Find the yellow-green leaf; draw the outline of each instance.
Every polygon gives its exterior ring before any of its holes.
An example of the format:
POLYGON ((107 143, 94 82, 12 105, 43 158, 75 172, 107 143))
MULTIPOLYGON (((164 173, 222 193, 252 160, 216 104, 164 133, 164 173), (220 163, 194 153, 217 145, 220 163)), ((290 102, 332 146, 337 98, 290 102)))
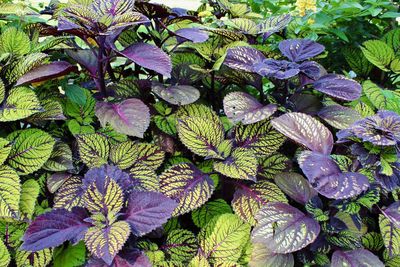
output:
POLYGON ((109 155, 110 147, 107 139, 104 135, 96 134, 91 134, 81 135, 77 136, 77 139, 80 156, 83 162, 91 168, 100 166, 106 163, 109 155))
POLYGON ((7 121, 14 121, 26 118, 35 113, 42 111, 42 108, 40 102, 37 97, 35 93, 30 89, 25 87, 17 87, 10 90, 9 94, 5 102, 1 105, 0 112, 0 121, 4 122, 7 121))
POLYGON ((36 201, 40 191, 40 187, 37 181, 32 179, 29 179, 22 184, 21 191, 20 203, 19 204, 21 215, 25 218, 31 219, 34 212, 36 201))

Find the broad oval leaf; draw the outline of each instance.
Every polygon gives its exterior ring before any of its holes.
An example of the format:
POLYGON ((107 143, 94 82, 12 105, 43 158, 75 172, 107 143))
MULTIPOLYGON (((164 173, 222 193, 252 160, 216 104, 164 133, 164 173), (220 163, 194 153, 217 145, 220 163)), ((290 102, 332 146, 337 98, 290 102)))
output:
POLYGON ((179 203, 173 214, 174 216, 183 214, 202 206, 210 198, 214 190, 214 182, 209 176, 198 169, 192 164, 186 163, 178 164, 166 170, 159 176, 160 182, 160 192, 173 199, 179 203))
POLYGON ((150 120, 150 116, 149 109, 140 99, 130 98, 118 103, 97 102, 96 107, 96 115, 99 119, 100 122, 103 127, 106 127, 107 123, 111 125, 113 129, 120 133, 126 134, 132 136, 143 138, 144 133, 149 126, 150 120))
POLYGON ((192 86, 186 85, 178 85, 170 86, 166 88, 163 84, 156 84, 152 87, 152 91, 158 96, 169 103, 175 105, 187 105, 193 103, 199 99, 200 95, 200 91, 192 86))
POLYGON ((15 87, 10 90, 6 99, 0 106, 0 122, 14 121, 26 118, 36 113, 43 111, 40 102, 37 97, 35 93, 31 89, 24 87, 15 87))
POLYGON ((60 172, 69 170, 73 168, 73 165, 72 152, 68 144, 61 142, 56 142, 54 146, 53 150, 48 161, 44 164, 43 169, 50 171, 60 172))
POLYGON ((379 227, 383 240, 383 242, 387 250, 389 257, 395 256, 400 254, 400 229, 386 217, 380 213, 379 218, 379 227))
POLYGON ((280 173, 275 176, 274 179, 275 182, 280 189, 292 199, 301 204, 304 205, 312 198, 318 194, 311 186, 308 181, 299 174, 295 173, 280 173))
POLYGON ((288 204, 276 202, 271 202, 261 209, 256 216, 256 219, 258 223, 252 232, 252 241, 262 243, 272 252, 285 254, 297 251, 305 247, 316 239, 320 231, 320 226, 315 220, 288 204))
POLYGON ((220 173, 229 177, 237 179, 250 180, 255 181, 256 179, 257 169, 258 163, 254 153, 250 150, 242 148, 236 148, 232 153, 225 161, 221 162, 215 162, 213 166, 214 170, 220 173))
POLYGON ((180 139, 182 143, 194 153, 200 156, 207 157, 214 157, 219 158, 218 153, 218 147, 224 139, 224 129, 222 123, 218 123, 208 119, 199 117, 185 117, 185 118, 178 120, 178 127, 177 127, 179 139, 180 139))
POLYGON ((248 72, 253 72, 253 66, 258 63, 262 62, 265 58, 264 54, 258 50, 250 47, 246 47, 242 46, 242 47, 229 48, 227 51, 227 54, 224 61, 224 64, 233 69, 240 70, 248 72))
POLYGON ((349 101, 353 101, 361 97, 362 88, 360 84, 354 80, 349 79, 342 75, 332 74, 328 74, 323 76, 315 82, 313 84, 314 89, 321 92, 338 99, 349 101))
POLYGON ((332 256, 331 267, 338 267, 347 266, 351 267, 366 266, 383 267, 385 266, 378 257, 371 252, 365 249, 355 249, 357 250, 347 251, 336 250, 332 256))
POLYGON ((291 39, 287 40, 279 42, 279 48, 283 55, 287 57, 290 60, 294 62, 300 62, 309 59, 318 55, 322 53, 325 49, 325 47, 311 40, 307 39, 291 39))
POLYGON ((127 240, 130 234, 130 228, 128 223, 124 221, 117 221, 105 227, 95 226, 89 228, 85 235, 84 240, 87 248, 95 257, 100 258, 106 262, 107 264, 111 265, 116 254, 120 251, 127 240))
POLYGON ((110 146, 106 137, 99 134, 95 133, 93 134, 89 134, 81 135, 77 136, 77 140, 79 152, 82 161, 89 167, 98 167, 106 163, 109 155, 110 146))
POLYGON ((222 214, 222 215, 215 217, 203 228, 201 230, 198 237, 200 247, 206 258, 212 263, 219 260, 236 262, 240 258, 242 249, 246 244, 249 238, 250 230, 250 225, 244 222, 235 215, 231 214, 222 214))
POLYGON ((183 229, 176 229, 169 232, 165 243, 161 248, 171 259, 181 262, 186 262, 191 260, 196 254, 198 250, 198 244, 196 236, 191 232, 187 230, 183 229))
POLYGON ((334 127, 338 129, 345 129, 349 127, 355 122, 362 119, 362 117, 359 113, 359 112, 353 109, 339 105, 331 105, 323 108, 318 114, 318 116, 324 120, 329 124, 334 127))
POLYGON ((124 215, 124 219, 129 223, 131 230, 134 235, 140 236, 144 235, 161 226, 170 218, 177 205, 175 201, 167 197, 160 193, 154 192, 147 192, 133 191, 130 195, 128 203, 128 207, 126 212, 124 215))
POLYGON ((18 175, 13 169, 6 165, 2 165, 4 166, 0 166, 0 218, 5 219, 9 218, 13 218, 18 219, 19 215, 19 205, 20 201, 21 191, 20 179, 18 175))
POLYGON ((24 250, 35 252, 47 248, 59 246, 64 242, 68 240, 74 242, 76 242, 83 238, 85 233, 90 225, 90 224, 83 220, 88 217, 86 211, 81 208, 73 208, 71 212, 64 209, 56 209, 38 216, 29 226, 22 240, 24 241, 21 247, 24 250))
POLYGON ((77 71, 77 67, 70 64, 70 63, 63 61, 57 61, 44 65, 40 66, 28 72, 18 79, 15 86, 18 86, 26 84, 40 82, 50 80, 68 74, 73 71, 77 71))
POLYGON ((249 125, 239 125, 234 128, 234 134, 235 146, 251 150, 257 158, 261 158, 270 155, 279 149, 279 147, 283 144, 285 140, 285 136, 273 129, 273 128, 269 120, 265 120, 249 125))
POLYGON ((289 158, 282 154, 278 153, 274 153, 270 155, 269 156, 258 159, 259 166, 258 167, 258 172, 257 176, 264 179, 272 179, 274 178, 276 174, 280 173, 286 170, 290 167, 290 162, 289 158))
POLYGON ((277 105, 271 104, 265 106, 258 102, 255 98, 248 94, 243 92, 232 92, 225 96, 223 101, 224 111, 228 118, 234 123, 242 122, 242 124, 250 124, 255 123, 268 118, 277 111, 277 105))
POLYGON ((213 218, 222 214, 226 213, 230 214, 232 213, 232 209, 231 207, 225 200, 221 199, 215 199, 217 200, 210 201, 205 204, 192 212, 192 219, 194 223, 197 227, 202 228, 213 218))
POLYGON ((294 259, 293 255, 289 253, 287 254, 283 254, 275 253, 270 251, 265 244, 261 243, 253 243, 252 254, 249 263, 249 267, 261 267, 259 266, 268 267, 294 267, 294 259))
POLYGON ((303 113, 291 112, 293 113, 288 113, 281 116, 272 120, 271 122, 274 128, 283 134, 296 142, 301 144, 307 147, 313 151, 319 152, 325 154, 330 154, 332 150, 333 144, 333 137, 331 132, 321 123, 309 115, 303 113))
POLYGON ((128 47, 122 51, 118 53, 131 60, 138 65, 148 69, 153 70, 167 77, 170 77, 172 69, 172 65, 170 57, 163 51, 159 48, 157 46, 145 43, 137 43, 128 47))
POLYGON ((74 207, 84 207, 83 196, 84 192, 83 187, 82 178, 78 176, 72 176, 68 178, 63 182, 61 186, 57 191, 54 197, 54 208, 62 208, 70 210, 74 207))
POLYGON ((19 206, 20 208, 21 214, 23 218, 32 219, 32 216, 35 210, 35 205, 40 192, 40 186, 37 181, 33 179, 29 179, 22 184, 21 189, 21 194, 19 206))
POLYGON ((364 42, 362 47, 361 48, 362 51, 364 55, 372 64, 385 71, 389 71, 389 66, 391 62, 395 59, 395 54, 393 50, 389 45, 384 42, 380 40, 370 40, 365 42, 364 42))
POLYGON ((298 158, 298 162, 300 167, 312 186, 321 194, 329 198, 336 199, 346 199, 358 195, 364 191, 369 187, 369 181, 367 177, 360 173, 354 172, 342 172, 339 167, 329 155, 326 155, 309 151, 303 151, 298 158))
POLYGON ((54 138, 47 133, 41 130, 32 128, 30 129, 15 131, 6 137, 7 139, 13 142, 13 143, 8 160, 8 164, 15 169, 22 175, 30 174, 40 169, 43 165, 50 157, 55 142, 54 138))
POLYGON ((274 184, 270 182, 266 181, 261 181, 249 186, 242 184, 238 184, 231 203, 233 209, 236 214, 244 221, 254 226, 256 223, 255 216, 261 207, 271 202, 280 202, 287 203, 287 200, 283 192, 274 184))

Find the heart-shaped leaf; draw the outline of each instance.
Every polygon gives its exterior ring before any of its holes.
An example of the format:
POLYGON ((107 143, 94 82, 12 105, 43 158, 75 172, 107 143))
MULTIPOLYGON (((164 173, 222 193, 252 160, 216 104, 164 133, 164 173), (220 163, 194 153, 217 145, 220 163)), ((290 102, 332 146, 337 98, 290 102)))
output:
POLYGON ((300 62, 309 59, 318 55, 322 53, 325 49, 325 47, 311 40, 307 39, 288 39, 290 40, 285 40, 279 43, 279 48, 283 55, 287 57, 290 60, 294 62, 300 62))

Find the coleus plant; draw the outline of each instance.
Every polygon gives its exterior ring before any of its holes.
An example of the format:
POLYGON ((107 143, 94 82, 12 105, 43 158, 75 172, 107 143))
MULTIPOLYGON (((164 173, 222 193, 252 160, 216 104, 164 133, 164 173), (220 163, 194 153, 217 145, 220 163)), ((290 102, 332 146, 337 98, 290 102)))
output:
MULTIPOLYGON (((309 39, 286 39, 284 29, 291 21, 290 15, 260 17, 245 4, 226 1, 212 1, 195 12, 171 8, 146 1, 73 1, 65 4, 56 4, 44 10, 57 22, 37 20, 16 22, 4 17, 8 23, 0 34, 1 96, 0 177, 0 235, 0 263, 22 266, 219 266, 292 266, 296 264, 325 266, 396 265, 400 257, 398 196, 399 174, 398 146, 400 122, 396 90, 380 88, 390 84, 374 78, 361 82, 347 76, 333 73, 318 63, 325 47, 309 39)), ((384 66, 367 43, 362 50, 366 58, 387 74, 393 89, 397 85, 395 67, 398 49, 397 34, 394 30, 385 39, 395 54, 384 66)))

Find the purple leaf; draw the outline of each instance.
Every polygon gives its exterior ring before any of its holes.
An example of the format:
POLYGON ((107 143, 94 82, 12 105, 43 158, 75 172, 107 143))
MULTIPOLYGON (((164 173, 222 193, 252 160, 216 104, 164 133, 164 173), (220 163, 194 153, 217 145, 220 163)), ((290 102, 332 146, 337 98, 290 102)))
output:
POLYGON ((291 139, 307 147, 313 151, 318 152, 325 154, 329 154, 332 150, 333 144, 333 137, 330 131, 321 123, 312 117, 304 113, 300 113, 292 112, 293 113, 288 113, 281 116, 272 120, 271 122, 274 128, 291 139))
POLYGON ((19 86, 24 84, 33 83, 50 80, 59 77, 63 76, 71 72, 77 72, 77 67, 70 64, 70 63, 63 61, 56 61, 58 62, 53 62, 49 64, 42 65, 32 70, 25 74, 17 80, 17 82, 15 86, 19 86))
POLYGON ((88 50, 76 50, 78 51, 71 50, 67 50, 67 55, 73 59, 79 64, 87 70, 91 75, 95 77, 97 72, 97 59, 91 50, 87 49, 88 50))
POLYGON ((160 182, 160 192, 173 199, 179 203, 174 212, 173 216, 186 213, 199 207, 205 203, 212 195, 214 188, 213 180, 206 174, 201 171, 192 164, 186 163, 178 164, 166 170, 159 176, 160 182))
POLYGON ((224 64, 233 69, 240 70, 248 72, 253 72, 254 70, 253 66, 258 63, 261 63, 265 58, 264 54, 258 50, 250 47, 237 47, 228 49, 224 64))
POLYGON ((130 224, 133 234, 140 236, 144 235, 161 226, 170 218, 172 213, 177 206, 176 202, 160 193, 152 192, 147 192, 135 191, 130 194, 128 207, 124 219, 130 224))
POLYGON ((172 65, 171 60, 169 56, 163 51, 159 48, 157 46, 145 43, 138 43, 132 45, 120 52, 117 51, 118 53, 131 60, 135 63, 143 67, 148 69, 153 70, 167 77, 171 77, 172 65))
POLYGON ((277 105, 271 104, 265 106, 260 103, 252 96, 246 93, 242 92, 232 92, 224 97, 223 101, 224 111, 228 118, 234 123, 242 122, 242 124, 251 124, 266 119, 272 115, 277 109, 277 105))
POLYGON ((64 209, 56 209, 38 216, 29 226, 22 239, 24 242, 21 247, 21 249, 35 252, 47 248, 59 246, 64 242, 68 240, 72 242, 77 242, 82 239, 90 224, 84 221, 88 216, 84 208, 72 208, 72 211, 68 211, 64 209))
POLYGON ((272 253, 281 253, 285 254, 297 251, 312 243, 318 237, 320 230, 320 226, 315 220, 309 217, 297 209, 288 204, 276 202, 271 202, 261 209, 256 216, 258 223, 252 232, 252 242, 261 243, 265 245, 272 253))
POLYGON ((358 249, 354 250, 348 251, 343 251, 339 250, 335 251, 332 256, 331 267, 341 267, 346 266, 351 267, 370 266, 379 267, 383 267, 385 266, 376 255, 365 249, 358 249))
POLYGON ((63 172, 56 172, 58 173, 54 173, 46 180, 47 184, 47 189, 48 189, 50 193, 54 194, 62 185, 66 180, 72 176, 72 174, 63 172))
POLYGON ((167 88, 163 85, 158 83, 153 86, 152 91, 158 96, 169 103, 175 105, 187 105, 195 102, 200 98, 200 94, 199 90, 191 86, 187 85, 176 85, 167 87, 167 88))
POLYGON ((95 112, 102 126, 106 127, 107 123, 111 125, 117 132, 125 134, 142 138, 150 123, 150 116, 149 109, 140 99, 130 98, 132 99, 127 99, 119 103, 97 102, 95 112))
POLYGON ((294 62, 300 62, 309 59, 318 55, 322 53, 325 49, 325 47, 311 40, 305 39, 292 39, 288 40, 285 40, 279 43, 279 48, 283 55, 287 57, 290 60, 294 62))
POLYGON ((335 98, 348 101, 352 101, 358 99, 361 95, 362 89, 361 85, 357 82, 351 79, 349 79, 342 75, 333 74, 329 74, 322 77, 316 81, 313 85, 315 90, 319 91, 335 98))
POLYGON ((275 175, 274 180, 278 187, 292 199, 301 204, 304 205, 312 198, 318 194, 311 186, 308 181, 299 174, 295 173, 282 173, 275 175))
POLYGON ((331 105, 323 108, 318 114, 318 116, 324 120, 329 124, 334 127, 338 129, 344 129, 349 127, 355 122, 362 119, 361 115, 356 110, 346 107, 339 105, 331 105))
POLYGON ((138 250, 131 251, 128 257, 122 257, 118 255, 115 256, 113 261, 111 265, 108 264, 101 259, 97 258, 93 258, 89 259, 89 260, 85 266, 88 267, 150 267, 152 266, 148 258, 145 254, 145 253, 138 250))
POLYGON ((313 83, 317 80, 322 76, 327 74, 326 70, 319 64, 313 61, 307 61, 302 63, 301 63, 299 67, 300 71, 300 75, 299 75, 301 83, 302 86, 313 83))
POLYGON ((125 191, 129 190, 132 184, 132 181, 129 175, 118 168, 118 167, 110 165, 104 165, 97 168, 93 168, 88 171, 85 175, 83 181, 83 186, 85 191, 91 184, 95 183, 97 188, 98 188, 100 193, 105 193, 105 184, 106 178, 110 178, 116 182, 117 182, 120 187, 125 191))
POLYGON ((382 213, 398 228, 400 228, 400 201, 396 201, 386 208, 387 209, 382 210, 382 213))
POLYGON ((194 43, 201 43, 206 41, 209 37, 208 33, 198 28, 184 28, 176 31, 175 33, 178 37, 180 39, 188 40, 194 43))
POLYGON ((275 78, 278 79, 288 79, 296 75, 300 72, 300 66, 296 63, 284 60, 265 59, 261 62, 253 65, 253 68, 255 72, 262 76, 275 78))
POLYGON ((333 159, 328 155, 326 155, 309 151, 304 151, 299 155, 298 161, 301 169, 313 187, 321 194, 328 198, 337 199, 344 199, 359 195, 359 194, 368 189, 369 185, 368 178, 360 173, 352 172, 343 173, 333 159))
POLYGON ((262 266, 269 267, 294 267, 294 259, 293 254, 287 253, 289 254, 283 254, 275 253, 270 251, 265 244, 261 243, 252 243, 252 252, 249 264, 250 267, 258 267, 262 266))

